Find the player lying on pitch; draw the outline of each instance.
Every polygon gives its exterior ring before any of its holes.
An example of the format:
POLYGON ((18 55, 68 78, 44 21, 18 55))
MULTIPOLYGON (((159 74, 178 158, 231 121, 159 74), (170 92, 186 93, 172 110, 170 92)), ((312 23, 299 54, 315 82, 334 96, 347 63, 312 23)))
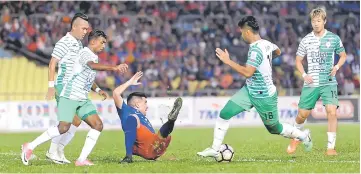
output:
POLYGON ((157 133, 156 133, 148 119, 146 117, 146 112, 148 108, 147 103, 146 94, 139 92, 135 92, 130 94, 127 99, 127 105, 123 100, 121 95, 129 86, 133 85, 137 85, 141 84, 138 80, 142 77, 143 73, 138 71, 132 78, 125 83, 116 88, 113 92, 113 96, 115 104, 116 105, 118 114, 121 120, 122 128, 124 130, 125 136, 126 155, 120 163, 133 163, 132 155, 137 155, 149 160, 154 160, 158 158, 164 154, 171 140, 170 134, 173 130, 175 122, 178 116, 180 110, 182 106, 182 99, 178 97, 175 101, 172 111, 168 114, 168 120, 160 129, 157 133))

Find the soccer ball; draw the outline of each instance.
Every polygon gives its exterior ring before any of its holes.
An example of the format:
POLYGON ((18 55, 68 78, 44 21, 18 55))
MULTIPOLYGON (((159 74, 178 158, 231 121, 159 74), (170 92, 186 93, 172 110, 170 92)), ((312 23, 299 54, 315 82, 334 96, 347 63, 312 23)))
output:
POLYGON ((234 151, 233 149, 230 145, 226 144, 222 144, 220 148, 219 153, 215 159, 217 162, 231 162, 232 158, 233 160, 234 155, 234 151))

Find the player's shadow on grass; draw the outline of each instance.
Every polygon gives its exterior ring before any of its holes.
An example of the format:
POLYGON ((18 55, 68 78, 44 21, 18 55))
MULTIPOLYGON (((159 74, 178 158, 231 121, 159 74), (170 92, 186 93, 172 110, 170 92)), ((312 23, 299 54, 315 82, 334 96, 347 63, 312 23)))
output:
MULTIPOLYGON (((120 157, 109 156, 105 157, 99 158, 93 160, 93 162, 108 163, 116 163, 120 164, 120 161, 123 159, 120 157)), ((158 161, 151 160, 147 160, 137 157, 133 157, 133 162, 136 163, 151 163, 156 162, 158 161)), ((160 160, 159 162, 161 162, 160 160)))

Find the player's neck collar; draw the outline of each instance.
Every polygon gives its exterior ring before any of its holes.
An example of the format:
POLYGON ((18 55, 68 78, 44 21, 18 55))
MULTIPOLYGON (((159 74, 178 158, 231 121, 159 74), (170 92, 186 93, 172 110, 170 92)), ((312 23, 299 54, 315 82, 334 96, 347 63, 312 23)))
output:
POLYGON ((95 56, 97 56, 96 53, 94 53, 88 46, 84 47, 90 51, 88 52, 90 52, 95 56))
POLYGON ((314 31, 312 31, 313 36, 315 36, 315 37, 320 39, 324 37, 327 33, 328 32, 327 29, 324 29, 324 32, 322 36, 320 37, 319 37, 315 35, 314 31))
POLYGON ((68 33, 66 35, 70 36, 72 38, 77 41, 79 40, 77 39, 73 36, 73 34, 72 36, 70 32, 66 32, 68 33))
POLYGON ((259 42, 263 40, 264 39, 260 39, 250 44, 250 46, 253 46, 259 42))

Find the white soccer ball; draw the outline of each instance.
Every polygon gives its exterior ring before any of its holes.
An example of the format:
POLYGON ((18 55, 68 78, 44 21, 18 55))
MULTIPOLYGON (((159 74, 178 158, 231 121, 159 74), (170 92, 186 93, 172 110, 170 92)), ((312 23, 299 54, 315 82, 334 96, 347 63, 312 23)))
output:
POLYGON ((234 156, 234 151, 232 147, 230 145, 226 144, 222 144, 220 148, 219 153, 217 157, 215 157, 215 160, 218 162, 231 162, 234 156))

